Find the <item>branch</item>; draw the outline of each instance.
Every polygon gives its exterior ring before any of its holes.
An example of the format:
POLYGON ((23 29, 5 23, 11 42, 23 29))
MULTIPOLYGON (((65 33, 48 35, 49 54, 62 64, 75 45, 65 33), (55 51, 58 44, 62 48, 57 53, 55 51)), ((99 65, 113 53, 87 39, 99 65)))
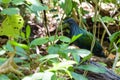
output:
MULTIPOLYGON (((113 72, 115 69, 115 67, 117 63, 119 58, 119 54, 117 44, 116 46, 115 42, 113 42, 113 45, 116 50, 116 55, 112 68, 113 72)), ((99 18, 99 19, 101 22, 103 26, 107 32, 107 33, 109 36, 110 38, 111 34, 104 23, 100 17, 99 18)))

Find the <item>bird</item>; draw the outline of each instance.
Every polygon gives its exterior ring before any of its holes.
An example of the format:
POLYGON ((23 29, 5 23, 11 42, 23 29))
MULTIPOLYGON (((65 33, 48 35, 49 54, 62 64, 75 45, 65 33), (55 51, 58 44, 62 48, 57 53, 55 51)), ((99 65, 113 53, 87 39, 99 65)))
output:
MULTIPOLYGON (((79 37, 74 43, 74 44, 80 48, 90 50, 91 49, 91 45, 93 40, 93 34, 84 29, 77 24, 73 18, 69 18, 64 20, 64 24, 67 23, 69 24, 70 30, 70 38, 71 38, 76 35, 82 34, 83 35, 79 37)), ((98 40, 96 39, 95 38, 95 42, 92 52, 95 56, 102 57, 106 57, 103 51, 103 49, 98 40)))

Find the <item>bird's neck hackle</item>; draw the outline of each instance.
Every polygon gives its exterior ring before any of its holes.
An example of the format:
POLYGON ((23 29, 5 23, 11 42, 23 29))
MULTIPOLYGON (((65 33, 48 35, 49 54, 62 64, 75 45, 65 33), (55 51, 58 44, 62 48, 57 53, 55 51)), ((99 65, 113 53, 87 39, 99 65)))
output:
POLYGON ((70 29, 71 35, 75 35, 76 32, 79 32, 80 28, 78 24, 76 22, 72 22, 74 23, 70 24, 70 29))

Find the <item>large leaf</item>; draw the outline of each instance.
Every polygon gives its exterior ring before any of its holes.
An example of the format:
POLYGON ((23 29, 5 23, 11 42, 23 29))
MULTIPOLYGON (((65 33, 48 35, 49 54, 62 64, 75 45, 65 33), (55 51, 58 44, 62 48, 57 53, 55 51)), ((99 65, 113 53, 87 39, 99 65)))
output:
POLYGON ((120 31, 114 33, 109 37, 110 41, 110 47, 112 47, 113 42, 119 42, 115 40, 117 40, 117 39, 120 35, 120 31))
POLYGON ((5 75, 1 74, 0 76, 0 80, 11 80, 5 75))
POLYGON ((54 45, 50 46, 48 48, 48 53, 51 54, 58 54, 59 50, 59 46, 57 45, 54 46, 54 45))
POLYGON ((23 18, 22 17, 22 16, 16 14, 16 15, 7 16, 5 19, 2 23, 0 29, 0 35, 5 35, 11 37, 18 37, 20 33, 21 28, 22 29, 24 22, 23 18))
POLYGON ((11 0, 2 0, 2 3, 7 3, 7 4, 11 2, 11 0))
POLYGON ((64 61, 59 63, 54 63, 52 68, 49 69, 49 71, 52 71, 63 70, 67 69, 75 64, 78 64, 76 62, 71 60, 66 60, 68 61, 64 61))
POLYGON ((24 63, 26 61, 17 57, 14 57, 15 64, 16 63, 24 63))
POLYGON ((17 54, 22 57, 27 58, 26 54, 27 56, 27 54, 23 48, 17 46, 15 47, 16 51, 16 55, 17 54))
POLYGON ((84 49, 68 49, 67 51, 71 53, 75 61, 77 61, 79 64, 80 60, 80 56, 81 57, 83 58, 82 62, 83 62, 89 59, 89 57, 92 57, 89 55, 93 54, 88 50, 84 49))
POLYGON ((69 43, 70 42, 70 38, 69 38, 65 36, 61 36, 59 37, 60 41, 67 42, 69 43))
POLYGON ((8 51, 13 52, 14 50, 13 46, 11 45, 9 41, 8 41, 6 45, 5 44, 5 49, 8 51))
POLYGON ((48 71, 44 72, 44 75, 42 76, 42 80, 52 80, 52 76, 55 74, 53 72, 49 72, 48 71))
POLYGON ((39 5, 31 5, 30 8, 35 14, 38 10, 39 11, 47 10, 49 8, 47 6, 39 5))
POLYGON ((19 9, 17 8, 5 8, 7 9, 3 9, 1 12, 1 14, 14 15, 19 13, 19 9))
POLYGON ((72 8, 72 0, 65 0, 65 1, 61 3, 61 6, 67 15, 71 12, 72 8))
POLYGON ((12 4, 16 5, 20 5, 24 4, 24 1, 26 0, 12 0, 12 4))
POLYGON ((55 36, 51 36, 49 37, 49 41, 52 42, 58 39, 58 36, 56 34, 55 36))
POLYGON ((20 47, 24 49, 27 49, 28 51, 29 47, 29 46, 25 44, 22 44, 12 40, 9 41, 11 45, 20 47))
POLYGON ((68 52, 71 52, 72 54, 76 54, 83 58, 91 54, 92 53, 88 50, 84 49, 68 49, 68 52))
POLYGON ((46 72, 41 72, 33 74, 32 76, 28 76, 22 79, 23 80, 51 80, 53 75, 55 74, 52 72, 44 71, 46 72))
POLYGON ((120 31, 113 33, 109 38, 112 44, 120 35, 120 31))
POLYGON ((114 21, 114 19, 110 17, 106 16, 104 17, 102 17, 102 21, 105 23, 113 23, 114 21))
POLYGON ((73 36, 71 40, 71 43, 78 39, 81 35, 82 37, 82 34, 78 34, 78 35, 73 36))
POLYGON ((74 68, 82 70, 81 69, 88 71, 91 71, 97 73, 105 73, 107 71, 105 69, 101 68, 98 67, 90 64, 86 65, 81 65, 77 67, 74 68))
POLYGON ((38 60, 40 61, 47 60, 55 58, 58 58, 60 56, 57 54, 50 54, 48 55, 43 57, 38 60))
POLYGON ((74 72, 71 72, 72 77, 76 80, 89 80, 87 78, 82 75, 78 74, 74 72))
POLYGON ((72 55, 75 61, 78 63, 80 62, 80 56, 79 55, 75 53, 76 54, 73 53, 72 55))
POLYGON ((68 60, 58 63, 54 63, 52 68, 48 69, 48 71, 59 71, 60 70, 66 72, 70 77, 71 79, 72 77, 70 71, 68 69, 69 67, 73 67, 74 64, 78 64, 74 61, 70 60, 68 60))
POLYGON ((37 38, 32 41, 30 45, 33 46, 35 46, 44 44, 48 42, 48 38, 44 37, 42 38, 37 38))

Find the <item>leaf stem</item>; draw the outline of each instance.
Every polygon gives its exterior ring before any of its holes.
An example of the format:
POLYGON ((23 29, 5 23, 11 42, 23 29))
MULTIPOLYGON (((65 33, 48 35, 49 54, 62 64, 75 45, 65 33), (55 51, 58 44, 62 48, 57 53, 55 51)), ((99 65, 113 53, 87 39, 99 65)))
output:
MULTIPOLYGON (((120 54, 118 51, 118 48, 116 44, 115 43, 114 41, 113 44, 113 45, 116 50, 116 55, 112 68, 113 71, 115 71, 115 68, 119 58, 119 54, 120 54)), ((111 34, 107 28, 107 27, 104 23, 100 17, 99 18, 99 19, 101 22, 106 31, 110 38, 111 34)))

